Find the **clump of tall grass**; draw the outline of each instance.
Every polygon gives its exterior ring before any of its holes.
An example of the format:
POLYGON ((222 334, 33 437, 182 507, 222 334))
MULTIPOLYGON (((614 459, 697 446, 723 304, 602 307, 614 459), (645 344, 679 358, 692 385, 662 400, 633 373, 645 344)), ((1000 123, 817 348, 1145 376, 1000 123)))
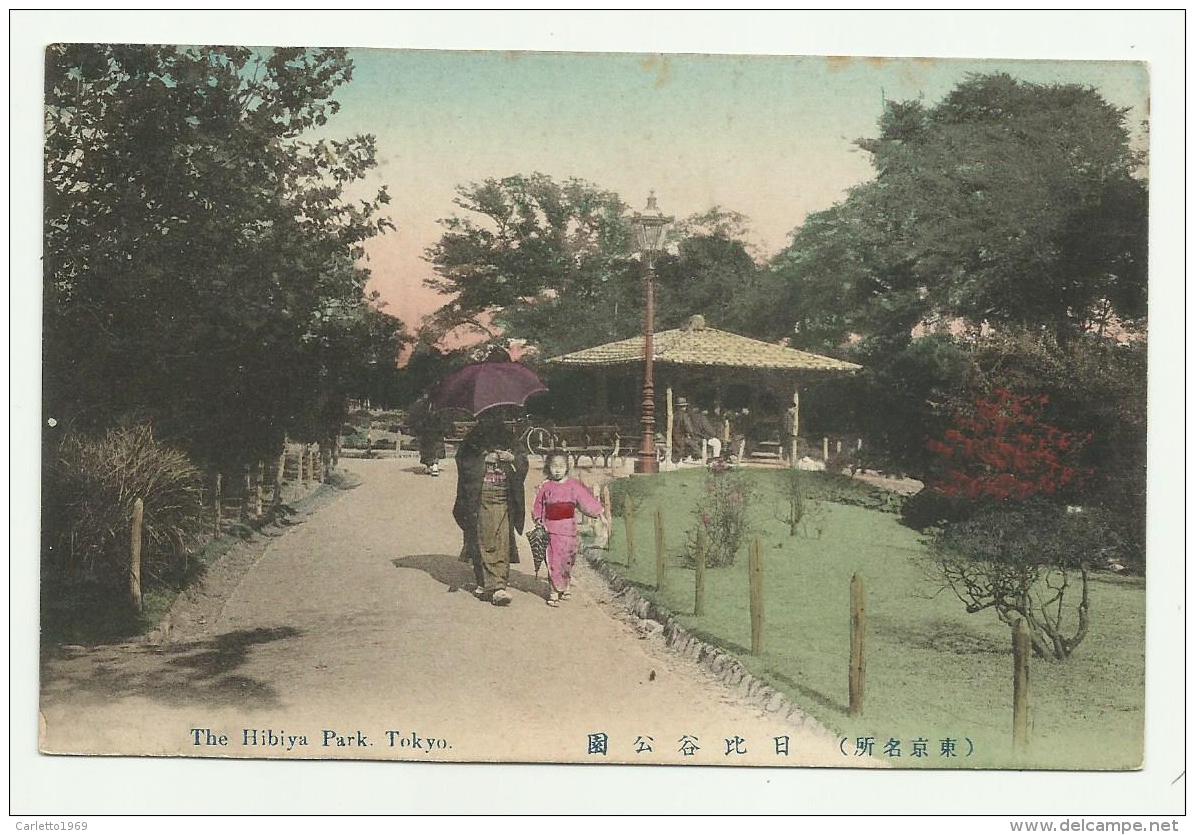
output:
POLYGON ((117 587, 127 579, 133 504, 139 498, 143 500, 142 577, 152 583, 165 585, 185 573, 188 551, 194 544, 202 526, 202 474, 183 452, 157 442, 149 425, 113 428, 98 438, 71 432, 48 457, 46 468, 43 564, 51 578, 117 587))

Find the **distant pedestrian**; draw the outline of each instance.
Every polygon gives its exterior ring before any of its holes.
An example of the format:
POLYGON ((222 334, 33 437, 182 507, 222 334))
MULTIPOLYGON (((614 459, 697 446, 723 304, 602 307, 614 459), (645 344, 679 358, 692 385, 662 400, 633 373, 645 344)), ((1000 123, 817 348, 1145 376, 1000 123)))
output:
POLYGON ((540 486, 533 504, 532 516, 536 523, 543 526, 549 534, 547 558, 551 588, 547 602, 554 606, 570 595, 571 573, 579 548, 579 542, 575 514, 577 510, 592 518, 602 518, 608 525, 604 507, 585 485, 576 479, 568 478, 570 457, 563 450, 552 450, 545 455, 544 472, 547 478, 540 486))
POLYGON ((408 425, 416 439, 420 455, 420 461, 426 474, 437 477, 440 473, 439 461, 446 456, 444 438, 450 426, 445 411, 435 408, 426 392, 413 404, 408 421, 408 425))
POLYGON ((518 449, 513 435, 503 422, 497 409, 481 412, 479 421, 463 440, 456 456, 458 479, 453 515, 463 532, 464 542, 461 560, 472 563, 476 581, 475 595, 500 607, 512 602, 507 588, 510 564, 519 562, 515 535, 522 533, 526 514, 524 488, 528 465, 527 455, 518 449))

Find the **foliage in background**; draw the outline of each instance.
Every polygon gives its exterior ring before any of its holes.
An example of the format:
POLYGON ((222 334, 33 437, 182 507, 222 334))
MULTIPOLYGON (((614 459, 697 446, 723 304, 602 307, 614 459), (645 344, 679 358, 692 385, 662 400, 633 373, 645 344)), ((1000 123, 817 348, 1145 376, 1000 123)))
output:
POLYGON ((876 178, 853 189, 844 202, 809 217, 774 264, 788 284, 789 309, 796 315, 797 343, 815 349, 837 347, 850 332, 908 342, 913 327, 924 321, 944 322, 956 317, 1001 328, 1042 328, 1061 342, 1088 331, 1103 332, 1113 320, 1135 320, 1146 315, 1147 190, 1140 157, 1131 148, 1124 112, 1107 103, 1093 88, 1077 85, 1037 85, 998 74, 970 77, 932 108, 917 101, 889 103, 880 122, 880 137, 857 143, 872 155, 876 178))
POLYGON ((575 177, 559 183, 541 172, 486 180, 458 187, 456 205, 466 213, 440 220, 445 233, 425 254, 437 274, 427 285, 445 295, 446 301, 427 326, 435 338, 463 324, 492 339, 498 335, 485 316, 491 316, 507 337, 533 338, 548 353, 625 336, 633 325, 640 285, 636 264, 630 260, 630 230, 623 217, 626 209, 619 196, 575 177))
POLYGON ((344 193, 377 164, 374 138, 306 139, 338 110, 333 91, 352 78, 352 64, 343 49, 273 49, 84 44, 58 44, 46 50, 44 406, 60 425, 101 432, 131 410, 151 418, 158 433, 206 462, 233 464, 275 454, 286 431, 308 441, 326 435, 369 358, 392 363, 401 325, 363 296, 367 272, 356 266, 364 241, 392 226, 379 211, 390 200, 384 188, 368 199, 348 199, 344 193))
POLYGON ((185 569, 188 549, 194 544, 202 523, 201 474, 183 452, 157 442, 147 424, 113 429, 97 437, 68 434, 48 459, 46 468, 43 561, 47 580, 97 584, 114 590, 127 584, 133 502, 140 497, 144 504, 142 566, 143 584, 148 587, 174 582, 185 569))
POLYGON ((975 347, 976 386, 991 387, 999 385, 1021 391, 1048 396, 1047 419, 1064 430, 1092 438, 1083 447, 1078 464, 1090 472, 1079 498, 1083 504, 1098 507, 1116 519, 1115 527, 1123 534, 1126 560, 1139 567, 1145 564, 1145 528, 1148 353, 1144 340, 1123 344, 1091 334, 1059 344, 1047 335, 1015 332, 986 339, 975 347))
MULTIPOLYGON (((548 356, 640 334, 643 314, 643 267, 633 254, 628 207, 619 195, 574 177, 559 182, 543 173, 484 180, 459 187, 456 204, 465 213, 441 220, 445 233, 425 254, 438 275, 427 284, 445 296, 445 305, 433 315, 425 330, 433 341, 454 328, 466 326, 489 340, 502 336, 527 340, 548 356)), ((748 220, 739 213, 717 207, 678 221, 669 232, 668 250, 657 257, 657 329, 681 326, 694 313, 704 313, 711 325, 754 336, 787 329, 776 322, 773 287, 779 280, 758 266, 746 241, 748 220)))

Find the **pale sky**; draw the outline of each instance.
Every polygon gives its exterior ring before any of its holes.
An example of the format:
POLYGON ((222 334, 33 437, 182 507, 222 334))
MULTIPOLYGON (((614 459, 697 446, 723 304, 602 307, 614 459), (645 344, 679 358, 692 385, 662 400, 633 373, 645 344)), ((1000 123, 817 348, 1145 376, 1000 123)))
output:
POLYGON ((854 146, 855 138, 874 135, 884 99, 922 98, 932 105, 970 73, 1004 71, 1029 82, 1079 82, 1096 87, 1112 104, 1130 108, 1129 125, 1138 134, 1148 113, 1148 74, 1141 63, 678 55, 352 50, 354 79, 335 94, 343 108, 322 133, 335 137, 364 131, 378 136, 379 163, 368 184, 387 183, 393 201, 387 209, 399 229, 367 243, 372 287, 412 329, 443 300, 421 284, 432 273, 422 254, 441 234, 436 220, 454 213, 454 187, 474 180, 540 171, 559 179, 576 176, 618 193, 634 208, 641 208, 649 189, 655 189, 662 210, 679 218, 719 205, 747 214, 761 255, 775 254, 808 213, 832 206, 849 187, 871 177, 868 155, 854 146))

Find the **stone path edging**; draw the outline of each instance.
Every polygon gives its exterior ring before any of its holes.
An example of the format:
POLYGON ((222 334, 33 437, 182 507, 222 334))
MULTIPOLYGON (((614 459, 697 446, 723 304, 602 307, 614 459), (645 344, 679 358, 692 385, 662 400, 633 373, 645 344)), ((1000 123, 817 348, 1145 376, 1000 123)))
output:
POLYGON ((661 632, 666 646, 675 653, 702 666, 751 704, 779 717, 796 727, 833 736, 832 732, 790 701, 786 696, 749 672, 733 654, 704 642, 680 625, 672 613, 640 594, 633 584, 610 567, 599 548, 588 546, 582 549, 587 562, 613 591, 612 600, 635 617, 655 625, 648 631, 661 632))

